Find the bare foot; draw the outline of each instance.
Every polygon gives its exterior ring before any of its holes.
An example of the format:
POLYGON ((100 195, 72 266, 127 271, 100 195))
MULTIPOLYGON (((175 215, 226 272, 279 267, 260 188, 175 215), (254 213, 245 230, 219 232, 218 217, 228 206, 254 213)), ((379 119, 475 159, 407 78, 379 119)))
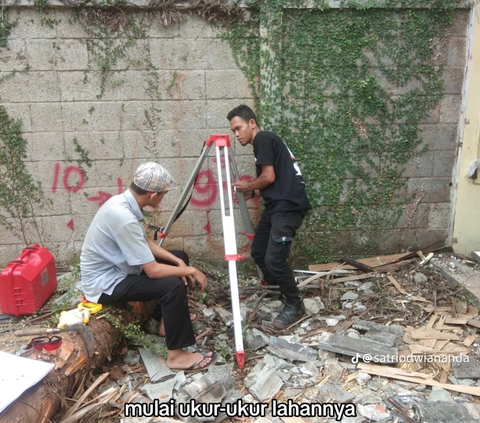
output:
POLYGON ((203 358, 203 359, 194 366, 192 370, 202 368, 208 365, 212 359, 212 352, 207 353, 206 357, 200 353, 189 353, 183 350, 168 350, 168 357, 166 363, 169 368, 177 370, 181 369, 186 370, 190 367, 196 362, 203 358))
MULTIPOLYGON (((160 321, 160 325, 158 333, 160 337, 165 337, 165 329, 163 317, 160 321)), ((190 317, 191 322, 195 321, 197 319, 197 315, 192 313, 191 312, 190 317)))

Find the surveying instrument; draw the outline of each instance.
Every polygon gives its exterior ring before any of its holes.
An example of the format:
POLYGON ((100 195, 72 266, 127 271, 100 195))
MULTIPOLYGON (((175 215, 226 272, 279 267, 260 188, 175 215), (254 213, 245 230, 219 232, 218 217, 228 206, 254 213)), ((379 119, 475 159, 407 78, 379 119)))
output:
MULTIPOLYGON (((184 211, 188 203, 184 204, 190 190, 194 186, 203 163, 213 145, 216 149, 218 184, 220 196, 221 213, 225 254, 225 259, 228 263, 234 331, 237 365, 242 370, 245 360, 242 333, 236 261, 245 259, 244 255, 238 255, 237 250, 235 227, 234 222, 232 194, 232 176, 236 182, 240 179, 236 164, 230 150, 231 145, 229 135, 221 134, 212 134, 204 144, 201 154, 167 223, 164 228, 150 227, 157 230, 158 244, 161 245, 173 224, 184 211), (225 203, 221 157, 221 153, 223 153, 228 204, 228 210, 225 203)), ((243 194, 235 191, 245 230, 244 234, 248 239, 253 240, 254 230, 243 194)), ((261 271, 257 266, 257 270, 261 279, 262 277, 261 271)))

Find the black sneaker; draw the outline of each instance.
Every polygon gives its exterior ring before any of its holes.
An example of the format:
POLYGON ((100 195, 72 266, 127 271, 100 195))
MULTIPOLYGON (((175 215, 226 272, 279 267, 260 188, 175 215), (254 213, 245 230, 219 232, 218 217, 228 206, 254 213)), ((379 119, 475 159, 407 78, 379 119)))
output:
POLYGON ((292 325, 306 314, 303 299, 294 300, 288 299, 287 300, 282 310, 273 322, 273 326, 278 329, 284 329, 292 325))

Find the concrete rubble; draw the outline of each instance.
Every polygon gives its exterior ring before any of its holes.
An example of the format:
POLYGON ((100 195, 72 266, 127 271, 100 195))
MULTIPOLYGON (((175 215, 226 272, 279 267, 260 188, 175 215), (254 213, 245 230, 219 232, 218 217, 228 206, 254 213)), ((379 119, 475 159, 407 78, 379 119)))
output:
MULTIPOLYGON (((318 295, 304 299, 308 317, 287 333, 269 330, 268 322, 272 320, 281 307, 282 302, 267 298, 259 301, 260 296, 255 293, 242 302, 242 317, 262 323, 247 328, 244 332, 244 341, 251 355, 252 362, 242 373, 227 364, 217 365, 198 375, 185 375, 183 387, 165 381, 153 390, 148 384, 141 389, 149 397, 174 398, 179 401, 202 397, 205 402, 223 402, 232 395, 248 403, 294 400, 297 404, 316 403, 355 404, 356 417, 346 416, 338 420, 344 423, 383 422, 480 422, 480 406, 474 403, 477 396, 452 390, 452 386, 478 388, 480 397, 480 362, 475 359, 475 353, 480 352, 480 340, 477 344, 474 327, 453 326, 447 322, 458 324, 464 316, 475 320, 475 310, 466 306, 453 310, 452 316, 439 304, 433 309, 424 292, 433 277, 433 264, 425 264, 420 271, 405 272, 405 278, 396 275, 392 295, 399 294, 399 301, 403 301, 397 285, 405 289, 404 301, 412 303, 417 299, 427 318, 406 324, 403 318, 385 320, 362 318, 357 315, 372 310, 371 299, 379 291, 375 281, 346 281, 344 290, 336 294, 335 300, 341 313, 333 313, 325 298, 318 295), (454 342, 458 344, 463 341, 471 347, 470 362, 455 362, 451 365, 429 365, 404 362, 403 358, 410 354, 409 347, 425 346, 424 351, 436 351, 433 347, 449 346, 455 351, 454 342), (430 378, 442 371, 438 386, 397 379, 395 369, 430 378), (368 362, 382 369, 393 369, 392 378, 378 375, 367 366, 368 362), (426 337, 425 327, 438 338, 422 342, 421 337, 426 337), (407 282, 413 291, 408 293, 407 282), (374 357, 386 357, 382 361, 374 357), (432 316, 442 317, 434 320, 432 316)), ((227 327, 232 318, 229 312, 220 306, 211 311, 203 309, 205 319, 216 319, 227 327)), ((269 410, 263 417, 249 419, 249 423, 292 423, 272 415, 269 410)), ((309 416, 300 420, 305 422, 326 423, 337 421, 333 417, 309 416)), ((222 348, 229 347, 228 351, 233 358, 234 352, 228 338, 221 333, 217 338, 222 348)), ((215 419, 181 419, 190 423, 215 419)), ((126 419, 125 423, 135 421, 126 419)))
MULTIPOLYGON (((193 400, 203 404, 234 404, 239 400, 244 404, 270 403, 265 415, 248 418, 242 417, 248 423, 311 423, 424 422, 480 422, 480 405, 476 404, 480 395, 480 342, 476 335, 480 325, 479 313, 474 301, 455 297, 455 288, 441 278, 435 268, 438 255, 419 270, 415 267, 395 273, 373 276, 368 280, 351 280, 329 286, 329 294, 316 290, 306 293, 305 302, 307 313, 304 319, 285 332, 276 331, 269 324, 283 306, 276 297, 262 295, 261 288, 246 289, 241 301, 241 312, 244 322, 245 369, 239 370, 234 362, 235 348, 233 341, 232 317, 227 300, 199 306, 194 311, 199 317, 194 325, 198 338, 196 348, 218 351, 220 358, 216 364, 198 373, 172 372, 161 355, 145 348, 131 345, 105 369, 111 374, 97 389, 98 396, 118 391, 116 406, 124 423, 169 422, 168 418, 126 417, 121 414, 122 403, 151 404, 157 401, 166 405, 173 399, 177 407, 193 400), (285 405, 289 400, 296 404, 354 404, 356 417, 344 415, 338 421, 332 416, 304 415, 290 421, 272 414, 271 404, 274 400, 285 405), (469 357, 452 363, 405 360, 412 355, 416 357, 440 356, 469 357), (433 290, 437 291, 435 304, 430 294, 433 290)), ((190 423, 209 422, 219 423, 229 417, 223 412, 215 416, 177 416, 169 418, 190 423)), ((452 269, 450 262, 454 261, 456 273, 466 264, 445 256, 445 269, 452 269)))

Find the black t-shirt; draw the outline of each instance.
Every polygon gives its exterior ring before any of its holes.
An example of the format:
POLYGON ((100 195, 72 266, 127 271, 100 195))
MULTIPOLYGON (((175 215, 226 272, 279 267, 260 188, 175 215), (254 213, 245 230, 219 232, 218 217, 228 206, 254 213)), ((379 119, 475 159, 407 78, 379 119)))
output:
POLYGON ((298 164, 293 155, 284 142, 275 133, 264 131, 259 131, 255 137, 253 143, 257 177, 262 173, 261 165, 270 165, 274 167, 275 177, 275 181, 260 191, 262 197, 265 203, 265 206, 269 213, 280 211, 305 211, 311 208, 305 189, 305 184, 298 164))

